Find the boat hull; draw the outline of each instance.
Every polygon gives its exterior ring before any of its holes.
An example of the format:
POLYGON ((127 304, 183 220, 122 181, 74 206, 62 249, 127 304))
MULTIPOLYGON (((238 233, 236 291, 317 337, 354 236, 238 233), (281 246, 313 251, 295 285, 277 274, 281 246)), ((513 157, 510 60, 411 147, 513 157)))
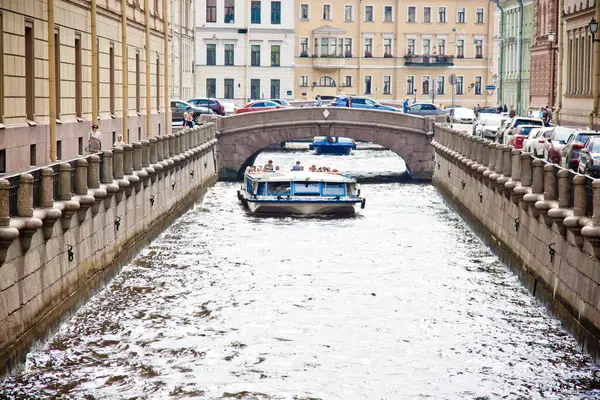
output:
POLYGON ((355 213, 355 205, 360 203, 360 201, 309 201, 285 200, 265 201, 247 200, 248 208, 249 212, 257 214, 285 214, 308 215, 351 215, 355 213))
POLYGON ((317 155, 324 154, 347 155, 349 155, 354 146, 332 145, 323 145, 313 144, 311 147, 314 149, 317 155))

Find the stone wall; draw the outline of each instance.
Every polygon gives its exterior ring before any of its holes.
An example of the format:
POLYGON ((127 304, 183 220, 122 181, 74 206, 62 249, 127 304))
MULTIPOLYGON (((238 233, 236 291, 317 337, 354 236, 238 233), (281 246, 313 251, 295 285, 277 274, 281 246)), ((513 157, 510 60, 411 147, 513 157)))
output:
POLYGON ((436 153, 434 183, 466 219, 481 233, 483 237, 519 275, 533 294, 549 307, 552 312, 562 320, 566 327, 592 356, 597 363, 600 359, 600 231, 600 181, 567 170, 533 157, 528 153, 436 125, 434 145, 436 153))
POLYGON ((203 189, 215 181, 217 174, 215 124, 207 123, 201 126, 166 136, 161 136, 0 180, 0 375, 19 363, 33 342, 44 334, 75 306, 108 280, 123 262, 196 200, 203 189))

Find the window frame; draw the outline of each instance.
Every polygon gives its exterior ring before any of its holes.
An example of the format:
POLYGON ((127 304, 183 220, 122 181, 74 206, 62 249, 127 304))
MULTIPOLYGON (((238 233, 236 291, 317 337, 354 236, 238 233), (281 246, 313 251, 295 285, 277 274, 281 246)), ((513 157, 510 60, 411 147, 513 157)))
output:
POLYGON ((224 78, 224 82, 223 88, 224 86, 224 91, 223 98, 226 99, 234 99, 235 97, 235 80, 231 78, 224 78), (231 84, 230 89, 231 91, 230 96, 228 96, 228 83, 230 83, 231 84))
POLYGON ((445 75, 438 75, 436 79, 437 85, 437 90, 436 95, 445 95, 445 75), (440 82, 440 77, 441 79, 441 85, 440 82), (441 92, 440 90, 441 88, 441 92))
POLYGON ((307 21, 310 20, 310 4, 308 3, 302 3, 300 4, 299 15, 299 19, 303 21, 307 21), (306 18, 303 18, 303 16, 302 12, 303 6, 306 6, 307 11, 306 16, 306 18))
POLYGON ((365 75, 364 78, 364 94, 372 94, 373 80, 372 75, 365 75), (369 91, 367 91, 367 78, 369 78, 369 91))
POLYGON ((447 6, 438 6, 437 21, 437 23, 447 23, 448 19, 448 10, 447 6), (441 18, 441 15, 443 15, 439 12, 443 9, 444 11, 444 19, 442 22, 441 18))
POLYGON ((270 66, 273 67, 280 67, 281 65, 281 44, 271 44, 271 48, 270 51, 271 59, 270 57, 271 62, 270 66), (274 48, 275 47, 279 48, 277 52, 273 52, 274 48), (274 61, 274 55, 277 55, 276 59, 274 61))
POLYGON ((464 95, 464 76, 460 75, 462 76, 456 76, 455 93, 457 95, 464 95), (460 85, 459 87, 459 83, 460 81, 460 85), (459 90, 460 87, 460 92, 459 90))
POLYGON ((363 22, 375 22, 375 9, 374 5, 370 5, 365 4, 364 7, 363 11, 364 19, 363 17, 363 22), (371 19, 369 20, 367 20, 367 8, 370 8, 371 12, 371 19))
POLYGON ((385 23, 393 23, 395 22, 394 13, 394 6, 392 5, 383 5, 383 9, 382 22, 385 23), (389 7, 391 8, 391 14, 390 12, 391 18, 390 22, 386 20, 386 8, 389 7))
POLYGON ((422 75, 421 78, 421 91, 422 95, 429 95, 429 94, 431 90, 431 76, 426 75, 422 75), (425 84, 426 82, 427 84, 427 91, 424 90, 425 84))
POLYGON ((407 75, 406 78, 406 94, 409 95, 414 95, 415 93, 415 88, 416 90, 415 84, 416 80, 414 75, 407 75), (410 91, 409 89, 412 85, 412 89, 410 91), (410 85, 409 83, 410 80, 410 85))
POLYGON ((261 13, 262 15, 262 1, 258 0, 252 0, 250 4, 250 23, 253 24, 261 24, 262 20, 261 13), (256 8, 252 6, 257 3, 258 5, 258 20, 253 19, 255 15, 254 11, 256 8))
POLYGON ((281 17, 282 13, 281 8, 281 1, 271 1, 271 25, 281 25, 281 17), (275 11, 276 11, 273 6, 276 4, 278 4, 278 12, 276 15, 275 11), (277 18, 273 17, 277 16, 277 18))
POLYGON ((322 4, 322 20, 325 21, 332 21, 333 19, 333 8, 331 3, 326 3, 322 4), (329 11, 329 18, 325 18, 325 12, 326 6, 328 7, 329 11))
POLYGON ((216 56, 217 48, 216 50, 217 45, 214 43, 207 43, 206 46, 206 65, 209 66, 215 66, 216 64, 216 56), (209 46, 214 46, 213 58, 213 62, 211 63, 209 63, 209 46))
POLYGON ((433 23, 432 22, 432 6, 423 6, 423 12, 422 19, 422 23, 429 24, 433 23), (425 16, 425 9, 429 9, 429 21, 426 21, 425 16))
POLYGON ((418 7, 415 5, 407 5, 406 11, 407 9, 406 22, 409 23, 418 23, 418 7), (409 17, 410 15, 410 9, 413 8, 415 9, 414 16, 414 21, 411 21, 409 17))
POLYGON ((216 97, 216 78, 206 78, 205 85, 206 96, 207 98, 211 98, 216 97), (214 84, 212 88, 213 92, 211 93, 209 93, 209 87, 210 87, 209 83, 214 83, 214 84))
POLYGON ((482 95, 483 93, 483 76, 474 76, 474 84, 473 91, 474 95, 482 95), (478 79, 479 77, 479 81, 478 83, 478 79))
POLYGON ((224 61, 223 65, 226 66, 235 66, 235 44, 229 43, 225 43, 223 47, 224 53, 224 61), (231 56, 231 58, 230 62, 232 63, 228 63, 228 53, 229 53, 228 49, 230 45, 231 51, 230 50, 231 56))
POLYGON ((483 7, 476 7, 475 10, 475 18, 474 23, 477 24, 484 24, 485 22, 485 8, 483 7), (480 9, 482 18, 481 22, 478 21, 478 12, 480 9))
POLYGON ((462 24, 466 24, 467 22, 467 7, 465 6, 457 6, 456 15, 456 23, 462 24), (461 10, 462 8, 462 13, 463 21, 460 21, 461 10))
POLYGON ((302 75, 301 74, 300 79, 299 87, 309 87, 309 76, 307 75, 302 75))
POLYGON ((251 66, 254 67, 260 67, 261 65, 261 47, 263 47, 259 44, 254 44, 250 43, 251 51, 251 66), (255 56, 256 52, 254 50, 255 47, 258 47, 258 59, 256 64, 255 62, 255 56))
POLYGON ((350 4, 345 4, 344 7, 344 22, 354 22, 355 17, 354 12, 354 5, 350 4), (350 19, 347 19, 346 16, 346 10, 349 6, 350 8, 350 19))
POLYGON ((352 87, 352 76, 350 75, 345 75, 344 78, 344 87, 352 87), (347 84, 350 83, 349 85, 347 84))

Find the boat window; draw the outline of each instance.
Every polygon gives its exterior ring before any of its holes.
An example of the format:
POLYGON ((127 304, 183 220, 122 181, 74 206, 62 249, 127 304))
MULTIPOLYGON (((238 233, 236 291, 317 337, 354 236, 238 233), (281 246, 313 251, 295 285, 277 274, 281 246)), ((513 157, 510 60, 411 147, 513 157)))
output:
POLYGON ((319 194, 320 194, 320 183, 318 182, 295 182, 294 185, 294 194, 296 195, 319 194))
POLYGON ((257 195, 265 195, 265 183, 263 182, 259 182, 261 183, 258 183, 257 195))
POLYGON ((290 195, 291 193, 290 182, 271 182, 269 183, 268 184, 268 190, 270 195, 290 195))
POLYGON ((246 190, 248 193, 252 193, 253 191, 253 181, 249 179, 246 178, 246 190))
POLYGON ((343 183, 326 183, 324 187, 323 193, 324 195, 333 196, 344 196, 345 194, 345 186, 347 186, 343 183))

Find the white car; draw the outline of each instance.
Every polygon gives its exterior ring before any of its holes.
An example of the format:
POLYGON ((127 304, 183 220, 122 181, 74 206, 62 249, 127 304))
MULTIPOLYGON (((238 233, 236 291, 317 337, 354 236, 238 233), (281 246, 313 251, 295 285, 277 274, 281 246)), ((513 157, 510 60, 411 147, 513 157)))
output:
POLYGON ((235 110, 239 107, 236 104, 232 103, 221 102, 221 104, 224 108, 225 115, 228 116, 234 114, 235 110))
POLYGON ((505 145, 508 144, 516 127, 523 125, 533 125, 543 127, 544 125, 541 119, 521 117, 514 117, 511 121, 508 127, 502 133, 502 139, 500 142, 505 145))
POLYGON ((461 107, 448 108, 449 116, 453 119, 455 123, 463 123, 467 124, 468 123, 472 124, 476 118, 474 111, 468 108, 461 107))
POLYGON ((505 117, 500 114, 483 114, 487 116, 480 118, 478 123, 476 124, 475 133, 478 136, 487 139, 495 140, 499 129, 504 122, 509 117, 505 117))
POLYGON ((544 157, 544 152, 545 144, 552 131, 553 127, 542 127, 540 128, 536 128, 531 131, 527 139, 526 139, 523 147, 526 152, 531 152, 534 156, 539 157, 544 157))

